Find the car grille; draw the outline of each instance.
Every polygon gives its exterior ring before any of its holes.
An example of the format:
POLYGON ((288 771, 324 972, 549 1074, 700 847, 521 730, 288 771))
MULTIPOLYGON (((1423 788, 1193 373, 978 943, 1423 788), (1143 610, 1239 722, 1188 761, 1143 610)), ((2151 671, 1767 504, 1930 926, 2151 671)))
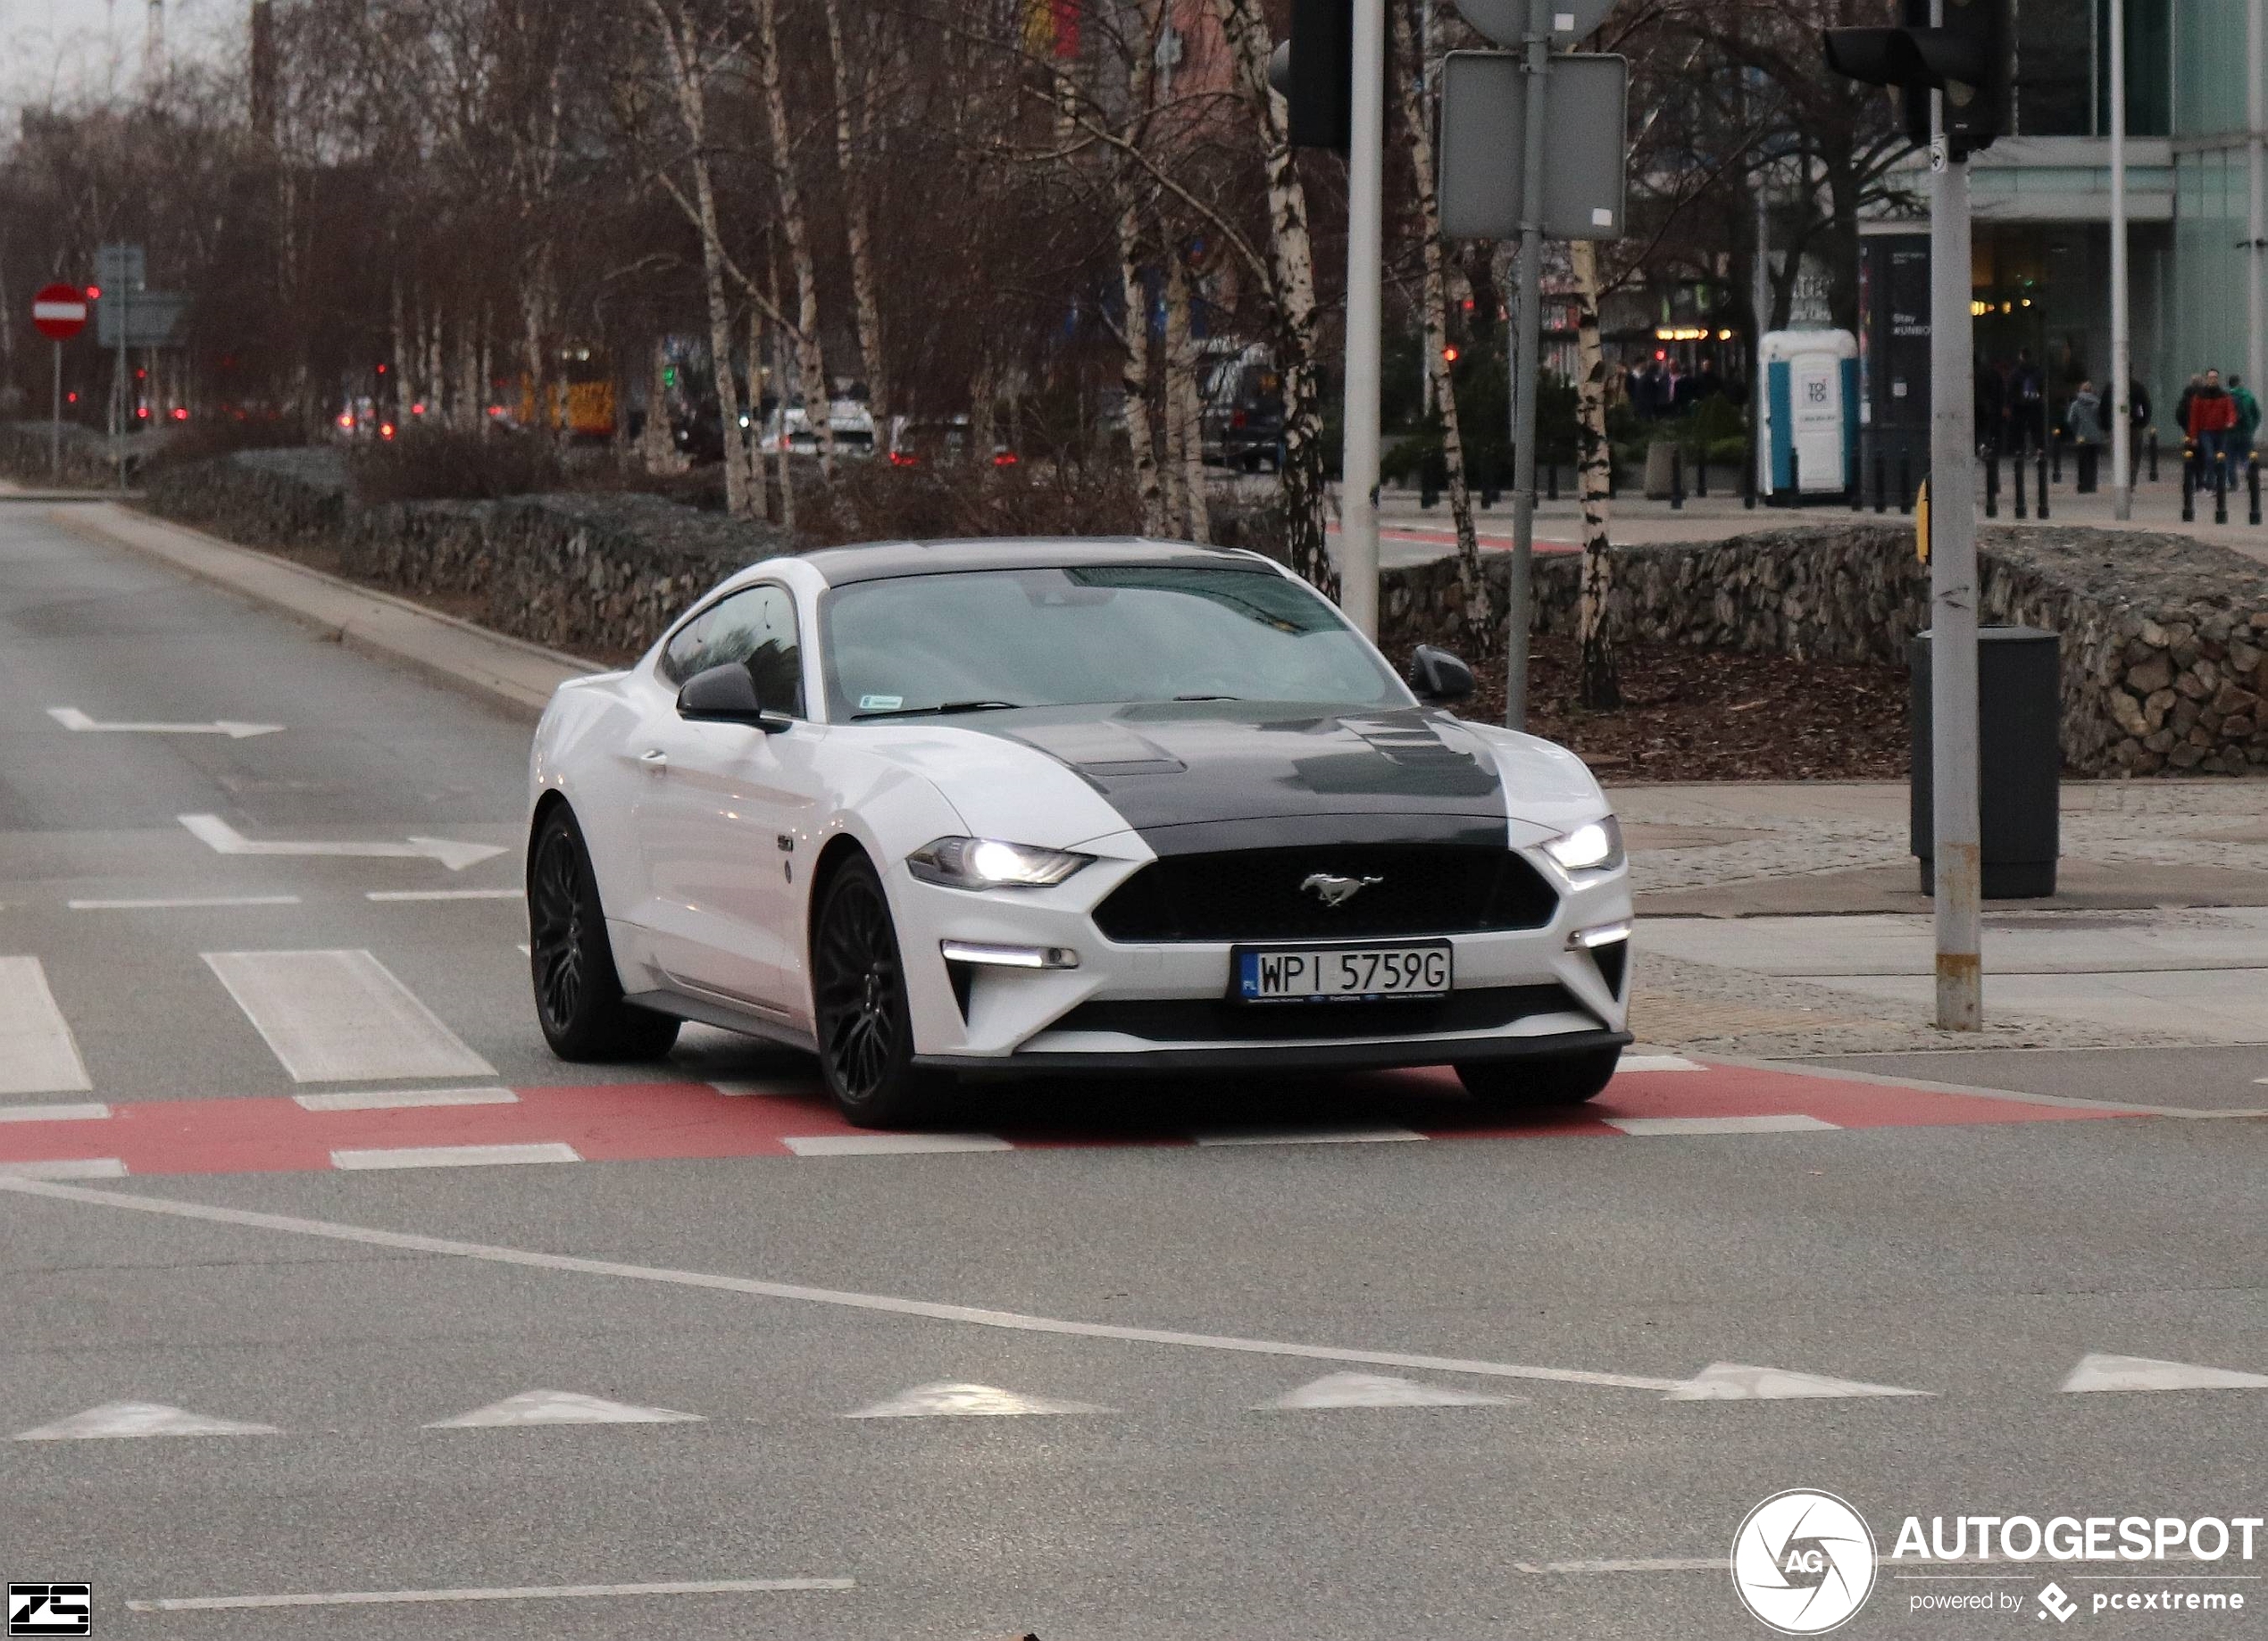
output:
POLYGON ((1558 895, 1534 866, 1510 848, 1447 845, 1357 845, 1198 854, 1158 859, 1135 872, 1096 908, 1094 920, 1105 937, 1121 944, 1394 937, 1539 928, 1552 921, 1558 895), (1313 874, 1378 879, 1338 907, 1330 906, 1300 886, 1313 874))
POLYGON ((1421 1037, 1502 1029, 1530 1016, 1580 1008, 1559 985, 1548 983, 1518 987, 1474 988, 1436 998, 1397 1001, 1250 1004, 1213 998, 1154 1000, 1092 1000, 1075 1007, 1047 1028, 1050 1032, 1112 1032, 1157 1043, 1282 1043, 1372 1037, 1421 1037))

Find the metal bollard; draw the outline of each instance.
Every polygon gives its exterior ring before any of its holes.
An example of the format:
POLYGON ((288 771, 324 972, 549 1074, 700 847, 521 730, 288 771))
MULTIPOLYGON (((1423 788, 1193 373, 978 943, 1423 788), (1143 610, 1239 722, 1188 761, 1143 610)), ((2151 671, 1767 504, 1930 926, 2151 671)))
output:
POLYGON ((1910 455, 1902 454, 1899 460, 1897 482, 1898 511, 1902 516, 1913 512, 1914 499, 1910 455))
POLYGON ((1998 452, 1995 449, 1987 451, 1985 460, 1985 518, 1995 519, 1998 518, 2000 479, 2000 466, 1998 452))
POLYGON ((2182 465, 2181 480, 2182 503, 2180 518, 2183 523, 2195 522, 2195 473, 2193 464, 2185 461, 2182 465))
POLYGON ((1437 506, 1440 498, 1439 489, 1430 463, 1422 463, 1420 481, 1420 505, 1422 510, 1430 510, 1437 506))
POLYGON ((1709 464, 1707 448, 1704 446, 1697 450, 1694 495, 1698 498, 1705 499, 1708 496, 1708 477, 1709 464))
POLYGON ((2254 528, 2263 524, 2261 471, 2260 463, 2256 456, 2247 462, 2247 485, 2249 496, 2248 521, 2254 528))
POLYGON ((1556 502, 1560 499, 1557 468, 1555 459, 1547 463, 1547 499, 1552 502, 1556 502))
POLYGON ((1742 504, 1745 510, 1754 510, 1756 504, 1756 467, 1754 449, 1752 446, 1747 452, 1747 458, 1743 464, 1742 488, 1742 504))
POLYGON ((2020 451, 2013 462, 2014 487, 2014 516, 2016 521, 2024 521, 2028 518, 2026 487, 2026 466, 2020 451))
POLYGON ((1849 474, 1847 490, 1850 510, 1855 513, 1863 512, 1864 504, 1864 487, 1862 474, 1863 469, 1855 466, 1849 474))
POLYGON ((1789 505, 1802 505, 1799 453, 1791 447, 1789 456, 1789 505))
POLYGON ((1494 483, 1484 483, 1480 489, 1480 505, 1482 511, 1492 510, 1499 497, 1499 490, 1494 483))
POLYGON ((2037 471, 2038 491, 2037 518, 2042 522, 2049 519, 2049 494, 2050 481, 2049 455, 2044 448, 2039 456, 2037 471))
POLYGON ((2055 483, 2061 484, 2063 477, 2062 466, 2063 441, 2061 433, 2051 433, 2048 442, 2051 465, 2051 475, 2055 483))
POLYGON ((2147 445, 2148 481, 2154 484, 2159 480, 2159 444, 2156 431, 2154 426, 2148 432, 2147 445))
POLYGON ((2081 444, 2077 447, 2076 457, 2077 463, 2076 493, 2082 495, 2097 494, 2097 476, 2098 447, 2091 442, 2081 444))
POLYGON ((1874 453, 1873 467, 1874 512, 1878 514, 1886 513, 1888 505, 1886 468, 1886 459, 1882 451, 1878 448, 1874 453))
POLYGON ((2228 521, 2228 504, 2229 475, 2226 451, 2215 453, 2214 487, 2215 496, 2214 523, 2224 526, 2228 521))
POLYGON ((1681 446, 1672 446, 1671 467, 1670 506, 1672 511, 1682 510, 1685 499, 1683 450, 1681 446))

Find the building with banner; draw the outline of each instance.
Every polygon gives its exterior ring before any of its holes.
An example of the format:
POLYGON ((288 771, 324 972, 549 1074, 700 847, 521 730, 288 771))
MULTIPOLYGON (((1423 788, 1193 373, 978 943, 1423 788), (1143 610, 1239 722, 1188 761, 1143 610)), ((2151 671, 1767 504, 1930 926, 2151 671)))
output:
MULTIPOLYGON (((2163 438, 2174 439, 2173 406, 2188 377, 2210 367, 2250 377, 2268 372, 2253 290, 2262 276, 2257 211, 2264 159, 2250 109, 2264 79, 2262 0, 2125 0, 2132 362, 2163 438)), ((2110 0, 2019 0, 2015 129, 1972 162, 1975 221, 1972 281, 1980 412, 2000 412, 2003 437, 2023 413, 2013 387, 2029 363, 2051 425, 2082 379, 2107 390, 2110 357, 2110 0)), ((1903 418, 1927 411, 1926 216, 1905 222, 1889 215, 1864 225, 1866 418, 1895 447, 1903 418), (1923 293, 1919 342, 1891 311, 1913 306, 1897 291, 1923 293), (1885 346, 1903 357, 1896 373, 1883 369, 1885 346), (1920 379, 1902 362, 1918 354, 1920 379)), ((1912 162, 1911 196, 1926 212, 1926 161, 1912 162)))

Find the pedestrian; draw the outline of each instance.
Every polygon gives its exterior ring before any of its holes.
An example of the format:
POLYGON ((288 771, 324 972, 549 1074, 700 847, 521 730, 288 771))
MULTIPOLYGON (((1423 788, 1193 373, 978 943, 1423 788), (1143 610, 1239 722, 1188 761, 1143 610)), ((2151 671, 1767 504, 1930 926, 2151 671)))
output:
POLYGON ((2178 399, 2173 413, 2173 425, 2180 434, 2185 443, 2185 461, 2194 454, 2187 448, 2189 437, 2189 412, 2192 403, 2204 384, 2203 374, 2197 373, 2189 378, 2178 399))
POLYGON ((2105 441, 2101 416, 2102 404, 2090 379, 2081 381, 2064 414, 2064 425, 2073 441, 2080 446, 2098 446, 2105 441))
POLYGON ((2005 450, 2005 380, 2001 365, 1980 359, 1976 367, 1974 392, 1974 419, 1981 454, 1997 454, 2005 450))
POLYGON ((2190 440, 2201 483, 2212 480, 2219 462, 2228 454, 2231 433, 2237 423, 2236 404, 2222 386, 2218 370, 2208 370, 2195 394, 2190 397, 2186 431, 2190 440))
POLYGON ((2236 413, 2231 448, 2231 464, 2241 465, 2251 461, 2262 417, 2260 402, 2250 389, 2244 386, 2242 377, 2232 374, 2230 379, 2230 394, 2236 413))
POLYGON ((2012 429, 2015 454, 2021 456, 2029 449, 2045 449, 2047 441, 2047 400, 2045 378, 2027 349, 2020 349, 2009 384, 2012 429))

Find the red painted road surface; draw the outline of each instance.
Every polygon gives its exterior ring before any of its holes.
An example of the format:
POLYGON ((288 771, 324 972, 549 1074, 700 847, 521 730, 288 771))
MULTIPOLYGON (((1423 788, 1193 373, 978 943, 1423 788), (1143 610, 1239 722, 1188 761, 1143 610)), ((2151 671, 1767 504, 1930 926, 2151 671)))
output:
MULTIPOLYGON (((13 1120, 0 1123, 0 1166, 118 1162, 129 1175, 322 1170, 335 1167, 333 1153, 419 1147, 566 1145, 581 1161, 796 1156, 789 1140, 868 1134, 846 1125, 809 1084, 782 1080, 755 1094, 728 1095, 704 1083, 670 1082, 515 1088, 511 1102, 338 1112, 304 1110, 291 1098, 194 1099, 118 1104, 76 1120, 13 1120)), ((1298 1139, 1304 1124, 1319 1137, 1460 1139, 1627 1137, 1617 1119, 1807 1118, 1808 1137, 1832 1143, 1814 1126, 1844 1129, 2095 1120, 2131 1116, 2112 1110, 2069 1108, 1757 1069, 1712 1065, 1692 1070, 1625 1071, 1599 1099, 1562 1115, 1507 1123, 1466 1102, 1446 1069, 1344 1079, 1329 1086, 1330 1112, 1286 1118, 1280 1086, 1261 1111, 1226 1093, 1213 1121, 1224 1130, 1265 1121, 1270 1137, 1298 1139)), ((1021 1120, 971 1121, 1015 1149, 1192 1144, 1208 1120, 1183 1101, 1169 1126, 1144 1114, 1139 1094, 1114 1095, 1090 1123, 1031 1129, 1028 1095, 1021 1120)))

